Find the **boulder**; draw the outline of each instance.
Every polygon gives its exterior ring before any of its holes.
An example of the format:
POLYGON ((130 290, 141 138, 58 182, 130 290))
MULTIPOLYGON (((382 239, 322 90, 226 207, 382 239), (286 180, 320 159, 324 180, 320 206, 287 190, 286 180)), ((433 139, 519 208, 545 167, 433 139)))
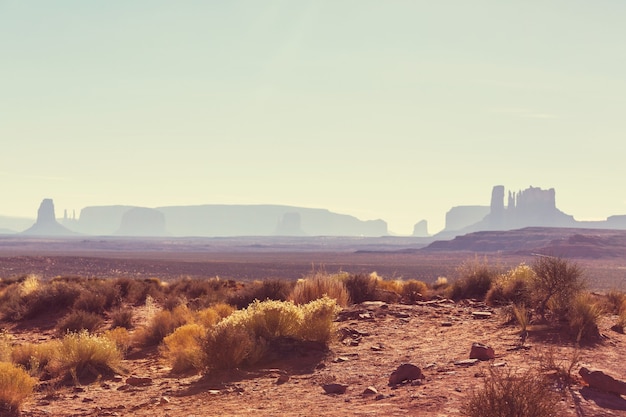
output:
POLYGON ((326 384, 322 386, 322 387, 327 394, 343 394, 346 392, 348 385, 345 384, 331 383, 330 384, 326 384))
POLYGON ((471 349, 469 359, 487 360, 494 359, 495 357, 495 353, 493 349, 489 346, 479 343, 473 343, 471 349))
POLYGON ((412 364, 405 363, 400 365, 389 377, 389 386, 397 385, 405 381, 412 381, 418 379, 424 378, 420 368, 412 364))
POLYGON ((582 367, 579 372, 580 375, 587 384, 592 388, 619 395, 626 395, 626 382, 616 379, 602 371, 598 370, 590 370, 586 367, 582 367))

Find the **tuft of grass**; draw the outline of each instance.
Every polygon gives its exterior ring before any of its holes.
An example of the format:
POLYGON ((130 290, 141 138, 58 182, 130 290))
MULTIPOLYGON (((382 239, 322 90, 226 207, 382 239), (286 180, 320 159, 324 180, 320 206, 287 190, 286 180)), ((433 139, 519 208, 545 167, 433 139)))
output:
POLYGON ((42 378, 47 371, 47 367, 58 355, 60 343, 57 339, 37 344, 25 342, 14 346, 11 353, 12 362, 21 366, 28 371, 31 376, 42 378))
POLYGON ((300 339, 328 344, 331 340, 334 332, 333 322, 337 314, 340 309, 335 301, 329 297, 325 296, 321 298, 301 306, 303 318, 301 326, 298 335, 300 339))
POLYGON ((49 365, 52 375, 62 377, 66 379, 71 379, 75 384, 79 384, 81 378, 95 379, 101 376, 115 373, 120 371, 122 355, 115 342, 106 337, 91 335, 86 331, 82 331, 78 333, 69 333, 62 338, 58 349, 58 354, 49 365))
POLYGON ((118 327, 128 329, 133 329, 133 322, 134 314, 133 309, 129 308, 119 308, 114 310, 110 313, 110 317, 112 321, 111 326, 113 329, 118 327))
POLYGON ((457 273, 459 277, 452 285, 449 289, 449 297, 455 300, 466 299, 483 299, 486 295, 495 279, 498 274, 496 270, 488 265, 487 260, 481 261, 476 259, 465 262, 457 268, 457 273))
POLYGON ((523 263, 503 274, 498 275, 492 286, 486 295, 485 301, 491 305, 504 305, 512 303, 519 304, 530 305, 532 301, 531 294, 532 285, 536 278, 533 269, 523 263))
POLYGON ((23 403, 32 392, 36 382, 36 380, 30 376, 22 369, 12 364, 5 362, 0 362, 0 414, 4 416, 15 416, 19 415, 23 403))
POLYGON ((598 340, 600 337, 598 326, 598 322, 603 313, 603 309, 589 293, 584 293, 577 296, 573 301, 567 313, 568 324, 571 332, 576 335, 576 342, 598 340))
POLYGON ((410 280, 402 282, 402 286, 401 293, 403 301, 410 304, 414 304, 418 301, 423 301, 427 297, 428 289, 427 284, 421 281, 417 280, 410 280))
POLYGON ((350 303, 349 294, 341 277, 318 272, 297 282, 289 298, 297 304, 305 304, 326 296, 335 300, 338 305, 345 307, 350 303))
POLYGON ((131 336, 126 328, 122 327, 118 327, 105 331, 102 335, 103 337, 113 341, 122 355, 125 356, 130 349, 132 344, 132 340, 131 336))
POLYGON ((512 309, 514 317, 519 325, 522 332, 526 331, 530 320, 530 312, 524 304, 518 305, 519 304, 514 304, 512 309))
POLYGON ((378 291, 377 291, 379 282, 383 280, 378 279, 377 275, 357 274, 353 274, 346 277, 343 281, 348 292, 351 302, 357 304, 367 301, 373 301, 377 300, 378 291))
POLYGON ((517 374, 510 370, 497 370, 490 368, 482 389, 471 394, 467 403, 462 410, 463 415, 471 417, 551 417, 556 415, 558 408, 559 397, 550 390, 548 382, 541 374, 532 370, 517 374))
POLYGON ((172 368, 172 372, 178 373, 201 370, 205 362, 204 357, 204 352, 202 348, 202 340, 206 337, 207 329, 201 325, 192 323, 181 326, 163 340, 163 344, 160 349, 162 355, 172 368))

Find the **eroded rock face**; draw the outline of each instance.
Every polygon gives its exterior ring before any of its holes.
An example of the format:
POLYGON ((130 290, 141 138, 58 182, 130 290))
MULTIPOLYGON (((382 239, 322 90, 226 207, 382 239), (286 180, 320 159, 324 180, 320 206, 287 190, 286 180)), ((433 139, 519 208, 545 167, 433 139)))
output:
POLYGON ((36 236, 67 236, 74 235, 75 233, 66 228, 56 221, 55 214, 54 204, 52 199, 44 199, 40 205, 36 222, 33 226, 23 232, 21 234, 36 236))
POLYGON ((585 367, 582 367, 579 372, 584 381, 592 388, 619 395, 626 395, 626 382, 616 379, 600 370, 591 370, 585 367))
POLYGON ((50 223, 56 223, 55 214, 54 204, 52 199, 44 199, 41 203, 38 212, 37 223, 43 224, 50 223))
POLYGON ((413 236, 418 237, 427 237, 429 236, 428 231, 428 225, 427 220, 421 220, 421 221, 417 223, 414 225, 413 236))
POLYGON ((127 211, 122 218, 120 227, 116 234, 126 236, 167 236, 165 216, 156 209, 136 207, 127 211))

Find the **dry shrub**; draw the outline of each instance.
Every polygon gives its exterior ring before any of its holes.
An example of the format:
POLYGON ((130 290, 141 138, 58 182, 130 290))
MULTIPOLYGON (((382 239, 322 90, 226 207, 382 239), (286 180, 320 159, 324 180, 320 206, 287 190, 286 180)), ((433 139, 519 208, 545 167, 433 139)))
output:
POLYGON ((160 281, 148 280, 142 280, 125 277, 114 279, 112 284, 116 289, 119 295, 120 300, 132 305, 138 306, 144 303, 148 297, 152 297, 154 299, 162 299, 164 287, 160 281))
POLYGON ((345 285, 340 277, 319 272, 304 279, 299 280, 296 284, 289 298, 297 304, 304 304, 321 298, 324 296, 334 299, 339 306, 346 307, 349 303, 349 295, 345 285))
POLYGON ((15 416, 19 415, 21 407, 26 398, 31 394, 36 383, 36 380, 30 376, 22 369, 12 364, 5 362, 0 362, 0 415, 7 416, 15 416))
POLYGON ((535 278, 533 284, 533 292, 539 314, 545 319, 547 308, 558 318, 567 318, 566 316, 572 300, 584 289, 585 285, 583 277, 583 270, 576 264, 562 258, 549 256, 540 256, 534 263, 532 268, 535 273, 535 278))
POLYGON ((110 317, 112 321, 111 325, 112 329, 118 327, 128 329, 132 329, 133 325, 133 321, 134 313, 131 308, 118 308, 110 313, 110 317))
POLYGON ((333 321, 338 309, 336 301, 325 296, 306 304, 298 306, 291 302, 266 300, 262 302, 256 301, 245 309, 236 311, 212 327, 208 332, 202 346, 205 361, 203 368, 207 370, 235 368, 243 364, 250 365, 262 360, 269 346, 272 341, 285 338, 318 342, 326 344, 330 341, 333 331, 333 321))
POLYGON ((31 376, 35 376, 43 378, 48 366, 58 354, 60 343, 58 340, 52 340, 42 343, 36 344, 27 342, 16 345, 13 348, 11 357, 13 362, 27 369, 31 376))
POLYGON ((76 310, 69 313, 58 322, 57 327, 58 332, 62 335, 68 332, 78 332, 84 330, 88 331, 89 333, 93 333, 102 326, 104 322, 102 317, 100 315, 90 312, 80 310, 76 310))
POLYGON ((418 301, 422 301, 427 295, 428 290, 428 286, 424 282, 417 280, 409 280, 403 282, 401 293, 403 301, 407 303, 413 304, 418 301))
POLYGON ((178 328, 170 335, 164 338, 163 343, 160 349, 162 355, 172 368, 172 371, 176 373, 201 370, 205 361, 202 346, 202 342, 205 337, 207 332, 206 328, 198 324, 187 324, 178 328))
POLYGON ((112 329, 105 331, 102 336, 114 342, 121 354, 125 356, 130 349, 132 344, 131 336, 127 329, 123 327, 117 327, 112 329))
POLYGON ((11 360, 12 353, 11 338, 8 334, 4 333, 0 333, 0 362, 10 362, 11 360))
POLYGON ((310 341, 319 342, 327 344, 331 341, 334 330, 333 322, 337 314, 340 309, 334 299, 325 296, 301 306, 303 319, 302 324, 298 333, 299 338, 310 341))
POLYGON ((136 337, 137 342, 143 346, 157 346, 167 336, 171 334, 177 328, 194 320, 193 314, 186 306, 180 305, 171 311, 167 310, 163 310, 156 312, 146 327, 137 330, 136 337))
POLYGON ((226 317, 227 317, 235 311, 235 308, 227 304, 223 303, 217 303, 209 308, 207 308, 200 310, 195 313, 195 321, 199 324, 203 325, 205 328, 209 328, 216 324, 221 320, 226 317))
POLYGON ((74 309, 92 312, 95 313, 102 313, 107 310, 110 310, 114 305, 118 304, 120 299, 119 288, 111 281, 93 280, 86 281, 80 294, 73 305, 74 309))
POLYGON ((606 295, 606 299, 605 308, 608 313, 613 314, 619 315, 626 306, 626 293, 613 289, 608 291, 606 295))
POLYGON ((488 304, 493 305, 504 305, 512 303, 520 305, 530 305, 532 301, 531 295, 533 283, 536 279, 534 271, 528 265, 521 264, 516 267, 503 274, 500 274, 495 280, 491 288, 487 293, 485 299, 488 304))
POLYGON ((522 331, 526 331, 531 317, 531 312, 527 309, 525 305, 521 304, 514 304, 512 310, 513 316, 514 316, 522 331))
POLYGON ((498 274, 496 270, 489 266, 486 260, 481 261, 475 258, 474 260, 465 262, 457 268, 458 279, 452 285, 449 289, 449 297, 455 300, 466 299, 483 299, 490 289, 493 282, 498 274))
POLYGON ((245 285, 245 287, 239 291, 232 293, 229 297, 228 302, 240 309, 245 308, 256 300, 262 301, 269 300, 284 301, 288 299, 294 287, 295 282, 277 279, 268 279, 270 280, 256 281, 245 285))
POLYGON ((73 305, 81 290, 78 284, 72 282, 58 281, 54 281, 47 283, 40 283, 37 278, 26 278, 23 282, 14 284, 7 288, 0 299, 0 310, 4 318, 8 320, 17 321, 36 317, 43 314, 53 314, 66 311, 73 305))
POLYGON ((551 417, 557 415, 559 398, 554 392, 550 391, 549 383, 541 374, 532 370, 517 374, 510 370, 497 370, 489 367, 489 374, 485 379, 483 389, 472 393, 467 403, 462 410, 463 415, 471 417, 551 417))
POLYGON ((367 301, 373 301, 377 300, 378 291, 377 291, 380 280, 377 275, 373 274, 369 275, 365 274, 353 274, 344 279, 344 283, 350 299, 352 303, 358 304, 367 301))
POLYGON ((122 358, 121 353, 114 342, 106 337, 91 335, 85 331, 77 333, 70 333, 64 336, 60 342, 58 354, 49 365, 52 375, 62 377, 67 379, 71 378, 78 385, 81 378, 95 379, 103 375, 107 375, 119 372, 122 358))
POLYGON ((603 309, 589 293, 584 293, 577 296, 573 301, 567 313, 567 318, 570 331, 576 335, 577 342, 584 341, 594 341, 599 339, 600 335, 598 327, 598 322, 603 313, 603 309))

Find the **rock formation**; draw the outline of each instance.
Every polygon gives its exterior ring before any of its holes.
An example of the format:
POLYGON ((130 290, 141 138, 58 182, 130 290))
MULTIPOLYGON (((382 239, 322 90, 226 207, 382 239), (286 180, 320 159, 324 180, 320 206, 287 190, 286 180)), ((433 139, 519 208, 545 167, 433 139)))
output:
POLYGON ((427 237, 429 236, 428 231, 428 224, 426 220, 422 220, 417 223, 414 226, 413 232, 412 236, 417 237, 427 237))
POLYGON ((167 236, 165 216, 156 209, 136 207, 125 212, 121 220, 120 228, 116 233, 116 235, 125 236, 167 236))
POLYGON ((451 208, 446 214, 445 219, 445 231, 452 231, 461 230, 476 223, 481 221, 485 216, 489 214, 490 210, 490 206, 459 206, 451 208))
POLYGON ((23 232, 24 235, 39 236, 71 236, 76 234, 58 223, 55 217, 55 211, 53 201, 52 199, 44 199, 40 205, 36 222, 33 226, 23 232))
POLYGON ((301 217, 299 213, 295 212, 289 212, 284 214, 277 225, 275 234, 279 236, 304 236, 305 234, 302 229, 301 224, 301 217))

